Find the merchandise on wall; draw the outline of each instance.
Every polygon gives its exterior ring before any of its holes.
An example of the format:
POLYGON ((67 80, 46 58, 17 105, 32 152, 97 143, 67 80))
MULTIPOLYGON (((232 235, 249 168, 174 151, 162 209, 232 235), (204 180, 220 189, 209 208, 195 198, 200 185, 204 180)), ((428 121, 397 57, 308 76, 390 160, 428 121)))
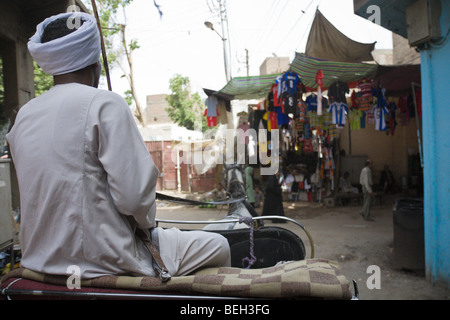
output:
MULTIPOLYGON (((397 125, 406 125, 410 118, 415 116, 415 109, 412 94, 393 97, 388 96, 389 90, 381 86, 379 81, 375 81, 366 78, 352 84, 351 89, 348 83, 337 80, 328 87, 324 89, 322 80, 324 75, 321 71, 317 72, 315 89, 306 88, 301 78, 297 73, 290 71, 276 77, 265 99, 259 105, 255 110, 250 110, 248 126, 256 130, 265 129, 268 134, 268 151, 270 152, 270 134, 275 129, 280 130, 280 154, 282 158, 282 171, 285 178, 290 177, 285 182, 285 191, 293 192, 298 196, 299 192, 306 192, 309 201, 322 199, 337 188, 337 184, 335 180, 335 162, 339 132, 348 124, 350 131, 363 130, 372 127, 377 131, 394 136, 397 125)), ((420 98, 420 88, 416 93, 416 98, 420 98)), ((419 105, 418 110, 422 111, 419 105)))

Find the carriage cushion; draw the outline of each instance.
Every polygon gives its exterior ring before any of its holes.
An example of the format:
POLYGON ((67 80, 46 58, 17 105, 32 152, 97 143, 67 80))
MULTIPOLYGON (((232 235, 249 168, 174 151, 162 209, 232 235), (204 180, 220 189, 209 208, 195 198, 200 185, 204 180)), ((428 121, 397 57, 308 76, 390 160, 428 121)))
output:
MULTIPOLYGON (((346 278, 339 274, 338 265, 332 261, 316 259, 291 262, 264 269, 214 268, 203 269, 190 276, 174 277, 163 285, 158 278, 150 277, 106 276, 90 280, 81 280, 81 290, 86 289, 98 288, 114 290, 127 290, 165 294, 182 293, 186 294, 209 295, 228 297, 267 298, 310 298, 346 300, 351 299, 350 284, 346 278)), ((55 276, 41 274, 24 268, 20 268, 10 272, 2 278, 1 291, 14 278, 21 278, 58 286, 66 288, 67 276, 55 276)))

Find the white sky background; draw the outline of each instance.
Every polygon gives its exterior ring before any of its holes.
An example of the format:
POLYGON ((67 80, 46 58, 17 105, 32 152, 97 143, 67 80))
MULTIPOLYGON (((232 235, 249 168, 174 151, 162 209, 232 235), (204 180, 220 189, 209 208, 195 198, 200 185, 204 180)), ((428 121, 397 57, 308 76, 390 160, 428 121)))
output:
MULTIPOLYGON (((218 0, 156 0, 164 14, 161 20, 152 0, 135 0, 127 8, 127 39, 137 39, 141 48, 134 52, 134 68, 138 94, 142 106, 146 108, 146 95, 169 93, 169 81, 175 74, 190 77, 193 92, 198 92, 203 95, 202 87, 220 91, 226 84, 222 40, 216 33, 205 27, 204 22, 209 21, 213 23, 217 31, 222 34, 219 15, 210 11, 208 4, 213 5, 218 0)), ((250 75, 259 75, 259 68, 266 58, 275 54, 279 57, 289 57, 292 62, 296 52, 304 52, 310 29, 317 8, 342 32, 354 40, 365 43, 377 42, 376 49, 392 49, 392 36, 391 32, 355 15, 353 11, 353 0, 226 0, 228 12, 233 77, 246 76, 245 49, 249 50, 250 75)), ((114 91, 121 94, 128 88, 120 68, 116 67, 112 71, 112 86, 114 91)), ((107 88, 103 82, 102 88, 107 88)))

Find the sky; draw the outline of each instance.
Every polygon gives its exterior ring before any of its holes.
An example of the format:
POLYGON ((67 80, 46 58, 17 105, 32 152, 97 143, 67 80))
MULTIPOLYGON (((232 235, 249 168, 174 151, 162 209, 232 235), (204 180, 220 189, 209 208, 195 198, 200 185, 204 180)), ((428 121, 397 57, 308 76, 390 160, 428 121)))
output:
MULTIPOLYGON (((223 42, 220 36, 205 26, 204 21, 210 21, 218 32, 222 34, 221 20, 216 9, 219 0, 155 0, 161 7, 163 14, 162 19, 151 0, 135 0, 126 8, 127 39, 137 39, 140 46, 134 53, 134 70, 140 104, 145 105, 146 95, 161 94, 170 94, 169 81, 176 73, 190 78, 192 91, 203 94, 202 88, 221 90, 226 84, 223 49, 223 42)), ((221 0, 226 3, 228 18, 229 41, 232 72, 232 77, 247 76, 246 49, 249 53, 250 76, 259 75, 259 68, 266 58, 271 56, 288 57, 293 60, 296 52, 304 52, 310 29, 317 8, 342 32, 352 39, 364 43, 377 42, 376 49, 392 49, 392 35, 389 31, 355 15, 353 11, 353 0, 221 0)), ((112 86, 114 91, 120 94, 127 90, 127 83, 120 68, 116 67, 112 71, 112 86)), ((106 83, 101 85, 106 89, 106 83)))

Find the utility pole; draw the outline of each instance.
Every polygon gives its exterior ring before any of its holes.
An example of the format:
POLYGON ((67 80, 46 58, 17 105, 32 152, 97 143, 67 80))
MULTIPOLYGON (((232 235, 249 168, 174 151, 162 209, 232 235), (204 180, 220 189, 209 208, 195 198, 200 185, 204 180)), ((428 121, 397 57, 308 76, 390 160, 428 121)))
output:
POLYGON ((216 0, 218 4, 218 8, 211 0, 213 8, 212 9, 208 1, 207 3, 211 12, 217 14, 217 12, 221 22, 222 30, 222 34, 221 34, 215 30, 213 24, 207 20, 205 23, 206 27, 216 32, 221 38, 223 42, 223 46, 224 62, 226 79, 228 83, 232 78, 232 74, 231 61, 230 59, 231 55, 231 48, 229 38, 228 16, 227 11, 226 4, 226 0, 216 0))
POLYGON ((228 24, 228 17, 226 5, 225 0, 217 0, 219 5, 219 12, 222 28, 223 41, 224 59, 226 74, 227 82, 231 80, 232 76, 231 70, 230 57, 229 33, 228 24))

